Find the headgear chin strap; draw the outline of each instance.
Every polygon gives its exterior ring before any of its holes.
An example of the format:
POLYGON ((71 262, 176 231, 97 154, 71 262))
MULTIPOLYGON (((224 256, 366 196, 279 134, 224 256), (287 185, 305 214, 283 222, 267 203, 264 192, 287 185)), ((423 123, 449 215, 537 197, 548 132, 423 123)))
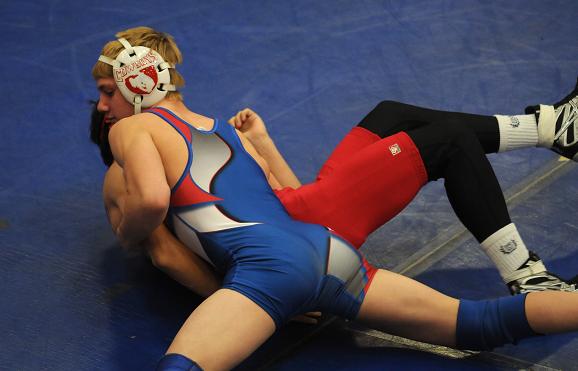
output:
POLYGON ((141 46, 131 46, 129 42, 122 37, 117 40, 126 48, 120 52, 116 59, 113 59, 103 55, 98 60, 113 66, 113 77, 120 91, 127 101, 133 104, 135 108, 135 114, 141 113, 141 108, 150 107, 162 100, 169 91, 175 91, 176 87, 170 83, 170 77, 169 68, 175 68, 163 60, 160 54, 150 48, 141 46))

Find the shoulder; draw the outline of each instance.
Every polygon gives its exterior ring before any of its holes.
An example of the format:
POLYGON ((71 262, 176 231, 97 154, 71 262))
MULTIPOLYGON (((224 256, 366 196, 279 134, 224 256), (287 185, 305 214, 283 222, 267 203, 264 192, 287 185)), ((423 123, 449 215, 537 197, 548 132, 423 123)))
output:
POLYGON ((143 113, 124 118, 116 122, 111 128, 108 135, 109 142, 116 160, 120 160, 117 156, 121 154, 122 150, 121 149, 137 138, 143 135, 149 136, 151 134, 149 129, 151 125, 147 125, 156 119, 156 116, 148 114, 143 113))
POLYGON ((112 126, 108 136, 113 136, 121 134, 130 131, 140 131, 138 130, 146 131, 146 125, 141 125, 144 123, 156 120, 156 116, 149 114, 143 113, 133 115, 122 119, 118 121, 112 126))

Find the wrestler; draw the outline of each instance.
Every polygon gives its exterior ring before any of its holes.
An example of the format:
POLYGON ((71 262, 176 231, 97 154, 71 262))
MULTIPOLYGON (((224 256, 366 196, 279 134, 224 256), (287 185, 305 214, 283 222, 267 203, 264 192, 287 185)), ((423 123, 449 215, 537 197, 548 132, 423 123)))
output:
MULTIPOLYGON (((369 234, 397 214, 414 196, 424 182, 422 174, 413 175, 404 172, 420 166, 423 160, 427 171, 427 181, 444 178, 448 197, 457 215, 480 243, 483 249, 496 265, 503 279, 513 294, 538 290, 576 291, 575 279, 566 281, 547 271, 537 254, 530 252, 510 219, 500 187, 488 162, 483 153, 492 153, 538 145, 548 147, 564 156, 577 159, 578 135, 575 123, 578 89, 552 106, 542 105, 539 113, 514 116, 487 116, 431 110, 390 101, 383 101, 371 112, 344 138, 322 168, 315 183, 302 186, 275 146, 259 116, 250 109, 242 110, 228 121, 242 132, 266 161, 276 178, 270 182, 284 206, 295 219, 328 226, 357 247, 361 246, 369 234), (378 172, 373 163, 382 159, 374 152, 391 151, 395 143, 384 146, 391 138, 380 140, 405 130, 412 137, 413 145, 418 142, 419 155, 401 165, 399 155, 395 164, 382 166, 378 172), (351 184, 352 180, 363 187, 361 192, 351 184), (477 150, 477 154, 472 157, 472 150, 477 150)), ((110 164, 112 159, 106 138, 108 127, 103 121, 104 115, 95 111, 92 126, 92 140, 100 146, 105 163, 110 164)), ((174 271, 170 256, 183 254, 164 247, 153 253, 159 267, 174 271)), ((178 281, 184 283, 185 272, 178 281)))
MULTIPOLYGON (((228 369, 239 363, 293 315, 316 309, 358 320, 391 333, 422 341, 470 349, 488 349, 541 333, 578 330, 578 294, 565 292, 540 292, 481 302, 459 301, 441 294, 410 279, 371 267, 354 247, 322 226, 292 220, 270 186, 280 183, 254 147, 241 133, 225 123, 190 111, 178 96, 166 94, 176 88, 174 79, 156 75, 174 67, 167 46, 175 55, 178 50, 169 36, 147 28, 136 28, 118 34, 119 39, 105 45, 100 61, 113 66, 117 82, 112 77, 112 69, 99 63, 94 68, 108 68, 109 76, 97 78, 97 85, 102 94, 99 104, 113 125, 108 134, 114 160, 105 180, 104 192, 109 220, 122 245, 128 248, 141 245, 168 218, 177 237, 186 243, 195 238, 202 240, 202 249, 197 252, 209 264, 224 275, 223 285, 194 311, 178 333, 158 369, 228 369), (122 91, 131 85, 125 80, 143 72, 156 83, 154 92, 122 91), (150 105, 155 106, 144 114, 138 111, 150 105)), ((419 152, 410 134, 395 134, 395 143, 379 140, 381 146, 399 146, 384 154, 396 158, 407 152, 409 157, 419 158, 419 152)), ((417 163, 416 173, 426 177, 427 171, 423 163, 417 163)))

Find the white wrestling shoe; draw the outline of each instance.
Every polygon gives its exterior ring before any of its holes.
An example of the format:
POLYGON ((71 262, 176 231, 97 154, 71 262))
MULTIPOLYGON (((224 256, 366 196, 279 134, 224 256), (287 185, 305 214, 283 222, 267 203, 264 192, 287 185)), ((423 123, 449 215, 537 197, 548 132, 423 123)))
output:
POLYGON ((539 256, 530 251, 530 256, 527 262, 505 279, 509 282, 507 285, 512 295, 527 293, 535 291, 567 291, 569 292, 578 291, 576 282, 570 281, 566 281, 555 275, 547 271, 539 256))
POLYGON ((538 146, 549 148, 560 155, 578 162, 578 80, 576 86, 573 91, 559 102, 552 105, 547 105, 531 106, 526 108, 526 113, 529 114, 533 113, 537 115, 538 129, 538 146))

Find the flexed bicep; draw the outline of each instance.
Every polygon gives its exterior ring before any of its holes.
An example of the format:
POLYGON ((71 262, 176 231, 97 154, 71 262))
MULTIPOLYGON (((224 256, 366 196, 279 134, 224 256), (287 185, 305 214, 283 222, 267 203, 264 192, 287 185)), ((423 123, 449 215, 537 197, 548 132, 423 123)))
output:
POLYGON ((153 230, 160 225, 166 216, 170 199, 170 188, 167 182, 163 164, 158 150, 150 133, 144 129, 140 122, 134 116, 120 121, 110 130, 109 139, 114 157, 121 167, 126 189, 126 196, 124 200, 121 219, 115 232, 124 246, 129 247, 138 243, 150 235, 153 230))
POLYGON ((170 191, 166 178, 163 164, 158 150, 150 133, 141 129, 137 123, 122 120, 112 128, 109 137, 113 154, 116 160, 123 169, 123 174, 127 191, 129 195, 139 197, 142 202, 163 202, 168 203, 168 199, 170 191))

